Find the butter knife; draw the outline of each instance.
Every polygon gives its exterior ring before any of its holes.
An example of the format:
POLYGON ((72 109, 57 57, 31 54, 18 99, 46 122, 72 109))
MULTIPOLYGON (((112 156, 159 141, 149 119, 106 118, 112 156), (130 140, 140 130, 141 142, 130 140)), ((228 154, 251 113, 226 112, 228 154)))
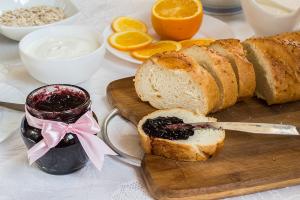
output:
POLYGON ((219 129, 229 130, 245 132, 263 134, 268 134, 289 135, 299 135, 299 133, 297 130, 296 126, 290 125, 278 124, 260 123, 256 123, 236 122, 202 122, 198 123, 192 123, 188 125, 192 125, 194 129, 212 128, 219 129))
MULTIPOLYGON (((181 127, 183 127, 186 125, 190 126, 191 125, 195 129, 211 128, 238 131, 245 132, 263 134, 268 134, 289 135, 299 135, 299 131, 298 133, 296 126, 290 125, 279 124, 259 123, 236 122, 198 122, 200 123, 181 124, 177 124, 181 127)), ((0 106, 1 106, 18 111, 25 112, 25 104, 12 103, 8 102, 1 102, 0 100, 0 106)))
POLYGON ((4 107, 18 111, 25 112, 25 104, 12 103, 8 102, 4 102, 0 101, 0 106, 4 107))

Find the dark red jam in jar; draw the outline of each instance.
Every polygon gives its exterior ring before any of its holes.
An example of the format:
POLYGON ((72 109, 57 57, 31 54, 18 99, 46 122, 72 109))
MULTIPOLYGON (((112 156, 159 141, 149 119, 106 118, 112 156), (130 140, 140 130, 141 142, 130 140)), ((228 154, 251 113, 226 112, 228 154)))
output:
MULTIPOLYGON (((76 122, 81 116, 91 109, 91 102, 90 97, 87 91, 77 86, 69 85, 65 85, 49 85, 36 89, 29 94, 26 100, 26 108, 31 115, 37 118, 62 122, 67 123, 67 124, 76 122)), ((51 174, 67 174, 83 168, 88 160, 88 158, 79 141, 76 135, 68 132, 63 139, 59 143, 56 147, 52 148, 43 156, 36 161, 37 166, 44 171, 51 174)), ((27 122, 26 117, 24 117, 21 126, 22 137, 28 149, 29 149, 44 138, 41 134, 41 130, 30 126, 27 122)), ((95 114, 94 117, 96 119, 95 114)))

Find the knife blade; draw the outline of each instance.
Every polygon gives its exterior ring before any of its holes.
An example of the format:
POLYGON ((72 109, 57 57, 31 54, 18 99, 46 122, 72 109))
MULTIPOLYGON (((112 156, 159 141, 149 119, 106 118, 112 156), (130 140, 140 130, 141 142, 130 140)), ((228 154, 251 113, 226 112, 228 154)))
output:
POLYGON ((0 106, 4 107, 18 111, 25 112, 25 104, 12 103, 8 102, 4 102, 0 101, 0 106))
POLYGON ((229 130, 245 132, 261 134, 268 134, 289 135, 299 135, 299 133, 296 128, 296 126, 291 125, 279 124, 259 123, 236 122, 235 122, 202 122, 198 123, 193 123, 189 124, 192 125, 194 129, 212 128, 219 129, 229 130))

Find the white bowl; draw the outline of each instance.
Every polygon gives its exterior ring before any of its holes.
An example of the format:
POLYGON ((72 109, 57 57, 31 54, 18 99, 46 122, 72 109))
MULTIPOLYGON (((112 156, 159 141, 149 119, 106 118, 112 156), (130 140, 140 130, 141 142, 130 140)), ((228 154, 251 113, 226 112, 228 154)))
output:
POLYGON ((0 15, 4 12, 10 10, 14 10, 20 8, 29 8, 29 7, 45 5, 50 6, 59 7, 63 9, 66 16, 66 18, 60 21, 54 23, 38 26, 32 26, 24 27, 0 25, 0 33, 1 33, 7 37, 14 40, 19 41, 26 35, 31 32, 36 30, 39 29, 55 25, 64 25, 71 24, 76 20, 79 15, 79 9, 75 6, 77 5, 73 4, 71 0, 17 0, 1 0, 0 7, 0 15))
POLYGON ((22 39, 19 44, 19 50, 21 59, 25 67, 31 76, 41 82, 49 84, 57 84, 61 83, 70 84, 76 84, 85 81, 91 77, 99 68, 101 64, 105 51, 105 47, 102 35, 93 30, 89 27, 83 26, 57 26, 53 27, 50 27, 38 30, 29 34, 22 39), (83 39, 88 40, 92 39, 99 44, 98 48, 92 52, 78 57, 70 58, 39 58, 34 56, 28 52, 28 48, 32 42, 46 38, 50 38, 49 37, 53 38, 58 37, 74 37, 83 39))
POLYGON ((294 30, 294 28, 299 21, 300 13, 300 8, 296 9, 293 11, 289 13, 281 14, 277 14, 274 12, 270 12, 265 9, 259 5, 259 3, 255 0, 241 0, 241 4, 247 21, 250 24, 254 31, 257 36, 266 36, 273 35, 285 32, 289 32, 294 30))

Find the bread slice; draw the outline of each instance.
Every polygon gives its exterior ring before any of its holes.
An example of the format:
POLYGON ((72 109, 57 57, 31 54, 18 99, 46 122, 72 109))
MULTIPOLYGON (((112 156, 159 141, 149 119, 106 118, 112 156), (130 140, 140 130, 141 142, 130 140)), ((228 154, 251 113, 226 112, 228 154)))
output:
POLYGON ((193 57, 197 61, 199 65, 201 65, 207 69, 214 78, 218 86, 221 96, 220 100, 218 105, 214 111, 226 108, 236 103, 238 95, 238 89, 237 80, 232 67, 230 63, 229 63, 227 59, 219 55, 214 51, 207 48, 194 45, 194 46, 181 50, 183 54, 193 57))
POLYGON ((158 109, 177 108, 183 108, 204 114, 211 112, 215 107, 219 100, 219 92, 216 83, 213 78, 205 69, 198 65, 196 61, 189 57, 179 52, 166 52, 164 53, 155 55, 146 61, 139 67, 135 76, 135 88, 136 92, 142 101, 147 101, 154 107, 158 109))
POLYGON ((273 39, 269 38, 261 38, 259 39, 249 39, 243 42, 244 47, 247 51, 247 56, 249 61, 253 63, 256 75, 257 86, 256 89, 256 95, 260 98, 266 100, 268 104, 276 104, 299 100, 300 98, 300 64, 295 56, 291 52, 287 50, 286 46, 273 39))
POLYGON ((217 120, 214 118, 205 117, 204 115, 196 114, 194 112, 188 111, 184 109, 170 109, 166 110, 159 110, 152 113, 144 117, 139 121, 138 126, 138 133, 140 138, 141 144, 146 154, 150 154, 162 156, 167 158, 185 161, 196 161, 205 160, 214 155, 222 148, 224 144, 225 134, 224 130, 209 129, 195 130, 194 135, 189 137, 187 140, 172 140, 164 139, 160 138, 150 137, 144 132, 142 126, 147 119, 153 119, 157 117, 177 117, 181 119, 186 123, 204 122, 215 121, 217 120))
POLYGON ((241 99, 249 97, 251 97, 254 95, 255 87, 256 87, 255 74, 253 66, 247 59, 243 49, 243 47, 239 40, 235 39, 225 39, 221 40, 217 40, 208 47, 214 50, 220 55, 227 58, 233 68, 234 71, 237 79, 238 87, 238 98, 241 99))

